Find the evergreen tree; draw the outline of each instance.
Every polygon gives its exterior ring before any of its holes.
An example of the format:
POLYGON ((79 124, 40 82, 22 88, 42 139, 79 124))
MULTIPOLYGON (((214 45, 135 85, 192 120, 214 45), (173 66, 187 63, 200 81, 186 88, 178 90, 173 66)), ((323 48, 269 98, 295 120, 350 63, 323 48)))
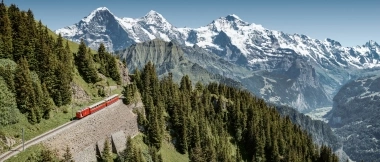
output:
POLYGON ((39 81, 38 80, 33 82, 33 86, 35 94, 35 99, 34 99, 36 103, 36 105, 33 110, 35 115, 36 122, 39 123, 40 123, 42 117, 41 112, 41 108, 43 101, 43 94, 41 86, 39 81))
POLYGON ((54 103, 52 99, 51 99, 45 84, 43 82, 42 87, 43 94, 42 98, 43 98, 41 107, 42 111, 42 117, 45 119, 49 119, 50 117, 50 112, 54 107, 54 103))
POLYGON ((13 50, 12 41, 13 43, 12 36, 12 29, 11 24, 6 7, 3 1, 0 4, 0 45, 1 43, 0 50, 0 58, 4 58, 13 59, 13 50))
POLYGON ((28 38, 27 37, 27 29, 28 31, 26 24, 27 20, 25 11, 20 11, 20 10, 16 5, 12 4, 8 9, 8 13, 12 28, 12 34, 13 60, 17 62, 18 62, 18 60, 22 58, 24 55, 28 38))
POLYGON ((15 93, 15 87, 14 78, 13 71, 11 69, 10 65, 5 65, 5 67, 4 68, 0 67, 0 76, 2 76, 5 81, 7 85, 9 90, 13 93, 15 93))
POLYGON ((131 87, 132 86, 127 85, 123 87, 125 88, 124 89, 122 93, 124 97, 123 99, 123 103, 127 105, 129 105, 131 103, 132 99, 134 96, 132 93, 133 93, 131 87))
POLYGON ((37 161, 38 162, 51 162, 55 161, 55 157, 52 151, 51 151, 47 149, 43 149, 42 151, 41 149, 41 152, 37 161))
POLYGON ((104 143, 104 148, 102 152, 102 161, 105 162, 113 162, 113 159, 110 145, 108 139, 106 139, 104 143))
MULTIPOLYGON (((71 54, 71 52, 68 40, 66 40, 65 48, 66 52, 66 54, 67 54, 65 59, 68 61, 66 61, 67 65, 66 63, 67 68, 71 70, 71 73, 73 73, 74 69, 74 56, 72 52, 71 54)), ((69 75, 72 77, 68 80, 72 80, 73 78, 73 74, 69 75)))
POLYGON ((38 70, 38 63, 37 59, 36 51, 37 33, 37 26, 34 17, 33 13, 30 9, 26 12, 26 16, 25 18, 26 22, 25 23, 27 28, 26 32, 26 36, 27 40, 25 42, 25 46, 24 55, 28 58, 28 62, 30 66, 30 70, 34 71, 37 70, 38 70))
POLYGON ((77 55, 76 61, 75 61, 78 67, 78 70, 83 78, 87 83, 96 83, 99 79, 97 75, 97 74, 94 63, 93 63, 91 51, 90 49, 87 50, 86 46, 83 39, 82 39, 80 43, 77 55))
POLYGON ((163 162, 163 160, 161 154, 158 154, 157 148, 155 147, 150 147, 149 150, 150 154, 152 158, 152 161, 155 162, 163 162))
POLYGON ((17 110, 16 99, 13 92, 10 91, 6 85, 5 80, 0 76, 0 120, 0 125, 4 126, 6 125, 13 124, 18 122, 17 114, 17 110))
POLYGON ((99 62, 100 63, 99 72, 108 77, 109 77, 109 73, 106 70, 105 59, 106 61, 106 51, 105 47, 103 43, 102 42, 99 46, 98 50, 99 62))
POLYGON ((136 161, 136 157, 139 156, 135 151, 135 147, 132 142, 132 140, 130 136, 127 137, 126 149, 123 151, 122 156, 122 160, 125 162, 134 162, 136 161))
POLYGON ((73 162, 72 158, 73 159, 69 146, 68 148, 68 146, 67 144, 65 152, 63 155, 63 162, 73 162))
POLYGON ((16 99, 17 105, 21 113, 28 113, 28 116, 29 122, 33 123, 36 122, 36 115, 34 110, 36 109, 35 93, 34 91, 33 84, 30 73, 28 63, 25 58, 22 58, 19 63, 16 71, 15 78, 15 84, 16 94, 17 98, 16 99))
POLYGON ((120 85, 121 84, 121 80, 120 71, 116 58, 109 54, 108 57, 108 72, 111 78, 115 81, 116 81, 116 83, 120 85))

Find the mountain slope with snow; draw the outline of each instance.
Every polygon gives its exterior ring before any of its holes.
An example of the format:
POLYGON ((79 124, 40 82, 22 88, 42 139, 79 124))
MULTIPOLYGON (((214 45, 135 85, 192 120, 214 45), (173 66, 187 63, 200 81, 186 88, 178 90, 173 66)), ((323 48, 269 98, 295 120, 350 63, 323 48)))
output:
POLYGON ((331 104, 331 100, 340 86, 347 82, 351 78, 355 78, 362 75, 363 71, 380 67, 379 57, 380 47, 376 42, 370 41, 361 46, 351 47, 344 47, 338 42, 331 39, 319 40, 300 34, 288 34, 280 31, 270 30, 258 24, 245 22, 236 15, 229 15, 225 17, 221 17, 204 26, 197 28, 178 28, 169 23, 162 15, 154 11, 149 11, 145 16, 138 18, 120 18, 111 13, 107 8, 102 7, 95 10, 76 24, 54 31, 61 34, 66 38, 78 42, 82 39, 91 47, 96 49, 100 42, 104 42, 109 51, 116 51, 124 49, 135 43, 140 43, 156 39, 161 39, 168 42, 174 41, 183 46, 197 46, 217 55, 226 61, 260 74, 263 85, 250 85, 250 83, 256 83, 254 76, 236 76, 232 72, 222 74, 228 76, 241 77, 237 80, 243 80, 253 89, 255 94, 269 101, 293 106, 300 110, 314 109, 318 106, 330 106, 324 104, 331 104), (273 83, 270 79, 278 80, 274 90, 268 91, 273 83), (320 92, 309 93, 311 87, 320 89, 320 92), (279 78, 278 74, 292 75, 279 78), (308 67, 306 71, 296 67, 299 65, 303 68, 308 67), (264 73, 268 79, 263 79, 264 73), (282 78, 286 80, 279 82, 282 78))

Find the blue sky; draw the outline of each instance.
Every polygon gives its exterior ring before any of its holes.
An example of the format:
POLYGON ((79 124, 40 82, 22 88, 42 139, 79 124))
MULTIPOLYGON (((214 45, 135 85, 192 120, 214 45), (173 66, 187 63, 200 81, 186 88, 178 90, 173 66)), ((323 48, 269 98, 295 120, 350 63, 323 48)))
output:
POLYGON ((141 17, 151 10, 155 10, 161 14, 173 25, 179 27, 199 27, 209 24, 212 20, 232 14, 236 14, 243 20, 250 23, 260 24, 267 29, 278 30, 288 33, 295 33, 304 34, 316 39, 321 39, 330 38, 340 42, 344 46, 352 46, 365 44, 368 40, 374 40, 380 43, 380 1, 369 0, 365 1, 341 0, 316 0, 312 1, 308 0, 268 0, 264 1, 252 0, 237 1, 227 0, 212 1, 208 0, 194 0, 190 1, 178 0, 112 0, 108 1, 102 0, 40 0, 36 1, 24 0, 4 0, 7 5, 13 3, 19 6, 20 9, 26 10, 30 8, 34 13, 36 19, 39 19, 50 28, 54 30, 76 23, 96 8, 105 6, 118 17, 127 17, 136 18, 141 17))

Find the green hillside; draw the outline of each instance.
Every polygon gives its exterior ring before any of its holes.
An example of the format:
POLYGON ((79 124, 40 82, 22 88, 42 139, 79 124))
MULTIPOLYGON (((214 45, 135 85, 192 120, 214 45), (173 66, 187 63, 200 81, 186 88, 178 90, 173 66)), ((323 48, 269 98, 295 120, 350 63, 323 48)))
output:
POLYGON ((289 117, 282 117, 276 110, 261 99, 255 97, 247 91, 216 83, 203 84, 198 82, 193 86, 189 76, 183 76, 179 84, 175 83, 171 75, 158 79, 154 64, 148 62, 141 72, 136 71, 132 83, 125 87, 123 93, 126 97, 123 101, 128 105, 138 89, 145 107, 137 112, 138 116, 137 121, 142 132, 143 144, 138 136, 134 141, 140 141, 138 146, 127 143, 127 150, 121 154, 120 158, 126 161, 159 161, 187 161, 187 156, 190 161, 200 162, 207 161, 239 162, 244 161, 261 161, 276 162, 280 161, 305 162, 339 162, 338 157, 332 153, 331 148, 324 146, 320 147, 313 143, 311 136, 298 125, 293 124, 289 117))
POLYGON ((0 50, 0 153, 9 149, 8 143, 13 143, 12 147, 21 143, 21 129, 25 128, 25 139, 28 140, 71 120, 75 114, 76 111, 81 109, 85 106, 96 102, 108 95, 121 92, 121 88, 110 90, 109 86, 120 87, 121 80, 120 73, 119 61, 109 53, 102 50, 100 54, 84 45, 69 41, 54 33, 39 21, 35 21, 32 10, 24 11, 20 10, 16 5, 5 6, 5 3, 0 3, 0 50), (87 77, 92 77, 92 80, 88 80, 87 77))

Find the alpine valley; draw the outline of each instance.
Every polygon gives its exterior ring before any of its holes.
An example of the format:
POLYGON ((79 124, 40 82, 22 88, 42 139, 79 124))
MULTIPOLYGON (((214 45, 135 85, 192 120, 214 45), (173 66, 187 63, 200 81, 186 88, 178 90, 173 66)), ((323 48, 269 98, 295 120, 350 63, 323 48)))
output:
MULTIPOLYGON (((291 116, 292 120, 300 125, 313 135, 319 144, 327 144, 344 153, 344 148, 352 148, 356 143, 345 143, 343 148, 340 140, 326 123, 314 121, 299 112, 306 113, 322 107, 332 107, 334 98, 334 104, 333 111, 329 113, 331 119, 329 124, 336 126, 333 119, 337 113, 341 113, 339 103, 346 104, 343 99, 334 97, 339 91, 341 87, 352 80, 375 73, 380 67, 379 57, 380 47, 376 42, 372 41, 353 47, 344 47, 337 41, 328 38, 324 40, 317 40, 301 34, 290 34, 279 31, 269 30, 258 24, 244 22, 236 15, 229 15, 225 17, 221 17, 204 26, 197 28, 181 28, 173 26, 160 14, 154 11, 150 11, 144 16, 140 18, 118 18, 104 6, 95 10, 76 24, 59 29, 54 32, 72 41, 79 42, 83 39, 90 48, 97 49, 101 43, 105 44, 107 50, 116 54, 126 60, 129 69, 141 68, 149 61, 153 61, 160 76, 173 73, 174 78, 180 78, 180 74, 189 74, 192 80, 199 81, 216 81, 241 86, 258 96, 276 105, 284 105, 277 108, 280 113, 291 116), (292 107, 300 112, 295 111, 287 107, 292 107)), ((364 157, 358 155, 358 151, 349 151, 348 155, 354 160, 360 160, 364 157)), ((354 117, 347 116, 343 121, 348 125, 351 121, 357 121, 354 117)), ((378 152, 368 152, 369 158, 378 152)))

